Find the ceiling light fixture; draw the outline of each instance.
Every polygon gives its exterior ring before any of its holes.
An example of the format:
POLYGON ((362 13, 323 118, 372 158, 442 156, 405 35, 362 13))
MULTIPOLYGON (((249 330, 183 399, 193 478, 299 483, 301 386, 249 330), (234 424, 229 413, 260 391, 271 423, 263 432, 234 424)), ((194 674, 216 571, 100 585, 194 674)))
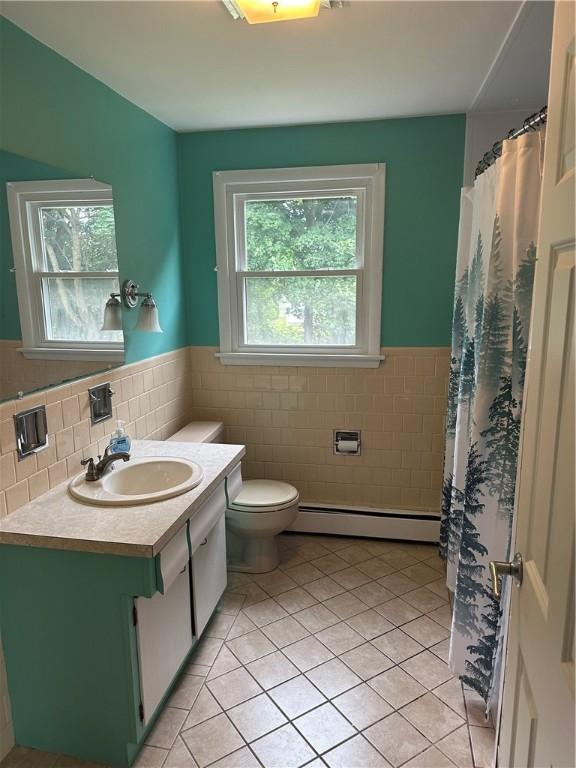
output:
POLYGON ((320 7, 330 8, 343 6, 342 0, 221 0, 234 19, 244 19, 251 24, 255 24, 317 17, 320 7))

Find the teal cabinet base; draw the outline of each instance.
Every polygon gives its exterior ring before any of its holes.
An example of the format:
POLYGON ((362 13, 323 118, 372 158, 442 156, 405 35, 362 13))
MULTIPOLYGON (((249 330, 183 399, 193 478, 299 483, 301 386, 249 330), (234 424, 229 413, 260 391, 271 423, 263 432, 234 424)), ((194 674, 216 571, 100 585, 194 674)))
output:
POLYGON ((74 756, 123 768, 133 762, 161 707, 145 727, 140 719, 140 694, 137 646, 132 607, 134 596, 150 597, 158 590, 155 559, 114 556, 17 546, 1 545, 0 550, 0 628, 5 657, 16 744, 74 756))

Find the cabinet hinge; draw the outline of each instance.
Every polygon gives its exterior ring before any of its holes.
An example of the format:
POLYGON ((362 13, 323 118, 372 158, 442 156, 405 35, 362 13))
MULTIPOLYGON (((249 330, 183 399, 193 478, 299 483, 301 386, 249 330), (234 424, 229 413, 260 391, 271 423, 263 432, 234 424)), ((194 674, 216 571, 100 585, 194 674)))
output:
POLYGON ((139 718, 141 722, 144 722, 144 709, 143 704, 144 703, 140 702, 138 710, 139 714, 139 718))
POLYGON ((138 614, 136 604, 133 604, 132 613, 133 624, 135 627, 138 623, 138 614))

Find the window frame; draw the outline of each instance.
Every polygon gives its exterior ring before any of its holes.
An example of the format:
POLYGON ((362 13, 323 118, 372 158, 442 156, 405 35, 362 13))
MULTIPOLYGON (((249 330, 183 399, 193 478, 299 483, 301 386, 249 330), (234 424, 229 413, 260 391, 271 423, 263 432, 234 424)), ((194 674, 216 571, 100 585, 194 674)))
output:
POLYGON ((124 358, 124 342, 67 340, 53 340, 48 338, 46 323, 46 302, 42 280, 56 274, 62 277, 119 278, 119 271, 109 272, 79 272, 69 271, 60 273, 38 268, 42 263, 42 228, 40 222, 40 209, 48 204, 69 205, 113 205, 112 189, 109 185, 90 179, 67 179, 62 180, 15 182, 6 183, 16 284, 23 346, 19 350, 26 359, 38 359, 123 362, 124 358))
POLYGON ((383 358, 380 347, 384 214, 385 165, 372 164, 328 166, 248 171, 215 171, 213 176, 220 338, 220 350, 217 355, 222 363, 236 365, 273 365, 378 367, 383 358), (357 266, 347 270, 334 269, 297 271, 257 272, 246 270, 244 206, 247 201, 291 198, 295 196, 312 197, 343 196, 349 194, 357 195, 357 266), (244 340, 244 280, 251 276, 338 276, 352 273, 357 278, 356 341, 355 346, 303 345, 249 345, 244 340))

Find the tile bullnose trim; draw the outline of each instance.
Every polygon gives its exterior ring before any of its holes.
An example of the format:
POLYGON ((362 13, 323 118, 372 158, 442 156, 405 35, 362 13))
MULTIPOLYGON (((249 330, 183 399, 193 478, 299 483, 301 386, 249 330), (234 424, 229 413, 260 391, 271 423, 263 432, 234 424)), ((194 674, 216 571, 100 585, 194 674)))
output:
POLYGON ((377 356, 369 355, 327 354, 266 353, 245 352, 216 352, 214 356, 224 365, 247 366, 270 366, 315 367, 376 368, 385 360, 384 355, 377 356))

